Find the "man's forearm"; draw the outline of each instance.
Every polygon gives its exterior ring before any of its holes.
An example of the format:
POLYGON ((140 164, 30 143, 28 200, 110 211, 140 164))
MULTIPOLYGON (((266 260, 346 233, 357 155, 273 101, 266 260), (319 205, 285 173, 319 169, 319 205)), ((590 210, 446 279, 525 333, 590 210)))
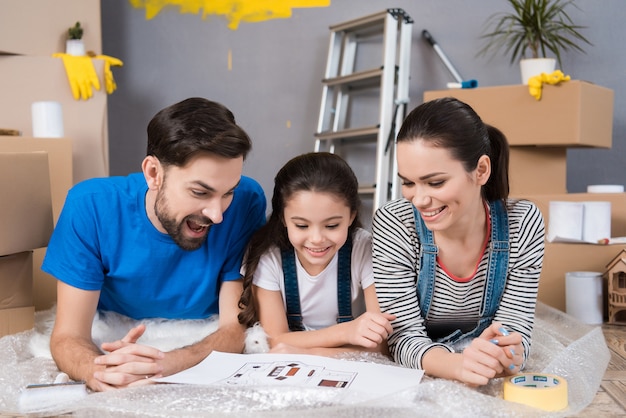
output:
POLYGON ((102 354, 100 350, 90 341, 70 336, 53 336, 50 343, 51 353, 58 368, 74 380, 83 380, 94 390, 96 383, 93 376, 96 369, 104 369, 104 366, 95 366, 94 359, 102 354))
POLYGON ((168 376, 197 365, 213 351, 227 352, 232 353, 239 353, 243 352, 245 339, 244 326, 234 323, 218 327, 218 330, 192 345, 173 350, 167 353, 163 362, 163 375, 168 376))

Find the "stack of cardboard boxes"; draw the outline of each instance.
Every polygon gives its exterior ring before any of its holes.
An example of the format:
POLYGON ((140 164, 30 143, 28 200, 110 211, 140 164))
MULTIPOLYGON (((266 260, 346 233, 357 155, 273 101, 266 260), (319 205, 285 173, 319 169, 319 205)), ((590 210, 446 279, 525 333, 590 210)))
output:
MULTIPOLYGON (((40 138, 0 136, 0 156, 5 153, 22 152, 46 152, 48 157, 46 165, 49 169, 49 176, 47 173, 45 178, 49 181, 51 193, 53 220, 55 224, 60 214, 68 191, 72 186, 72 141, 68 138, 40 138)), ((40 270, 45 254, 46 248, 36 248, 33 252, 33 289, 34 305, 37 310, 47 309, 53 306, 56 301, 56 279, 40 270)), ((3 199, 0 208, 0 214, 5 206, 16 205, 9 199, 3 199)), ((11 183, 17 181, 13 178, 1 177, 0 184, 11 183)), ((31 175, 25 179, 17 179, 18 182, 37 180, 31 175)), ((3 238, 8 240, 17 238, 3 232, 3 238)), ((0 217, 0 223, 11 221, 0 217)))
MULTIPOLYGON (((424 92, 424 101, 442 97, 454 97, 467 103, 480 115, 483 121, 498 128, 506 135, 510 145, 510 175, 511 197, 531 200, 539 207, 546 223, 546 232, 549 225, 549 201, 610 201, 612 209, 611 236, 626 236, 626 193, 605 194, 585 193, 567 193, 566 180, 567 149, 573 147, 591 147, 610 148, 612 144, 613 110, 613 91, 584 81, 574 80, 557 85, 544 85, 541 100, 537 100, 530 95, 527 86, 521 85, 430 91, 424 92)), ((626 246, 620 245, 606 245, 546 242, 545 258, 539 286, 539 300, 558 309, 565 310, 565 273, 569 271, 598 271, 604 273, 608 263, 626 246)))
MULTIPOLYGON (((43 151, 48 154, 49 173, 44 177, 51 185, 53 223, 58 219, 68 190, 73 184, 86 178, 108 176, 108 143, 106 117, 107 95, 104 89, 102 60, 92 60, 102 85, 100 91, 94 91, 93 97, 87 100, 75 100, 72 95, 63 60, 51 55, 64 52, 69 27, 79 21, 84 30, 83 40, 87 50, 102 55, 100 0, 7 0, 0 7, 0 108, 0 129, 20 132, 21 136, 0 136, 0 155, 43 151), (54 101, 62 103, 64 138, 33 138, 31 104, 38 101, 54 101)), ((32 245, 26 245, 18 249, 27 252, 32 260, 31 275, 31 304, 37 310, 50 308, 56 300, 56 284, 55 279, 39 270, 46 250, 32 245)), ((0 187, 23 185, 25 189, 38 180, 35 172, 25 172, 24 176, 0 177, 0 187)), ((8 225, 16 220, 6 218, 8 210, 21 204, 3 194, 0 203, 0 225, 8 225)), ((0 239, 4 245, 25 238, 12 229, 10 233, 3 229, 0 239)), ((8 269, 0 272, 1 280, 7 280, 8 269)), ((3 281, 2 291, 6 293, 12 288, 3 281)), ((17 276, 14 280, 21 281, 24 276, 17 276)), ((0 256, 8 254, 3 250, 0 256)))
POLYGON ((48 155, 44 152, 28 152, 26 153, 0 153, 0 194, 3 200, 0 206, 0 282, 0 336, 32 328, 34 319, 33 270, 33 250, 46 246, 53 229, 52 209, 48 162, 48 155))

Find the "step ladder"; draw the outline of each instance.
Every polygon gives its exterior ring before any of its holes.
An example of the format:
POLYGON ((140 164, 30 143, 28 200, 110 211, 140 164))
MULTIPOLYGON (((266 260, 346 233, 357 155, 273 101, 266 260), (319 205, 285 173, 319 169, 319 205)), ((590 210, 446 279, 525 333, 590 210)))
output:
POLYGON ((413 22, 403 9, 387 9, 387 10, 342 23, 330 26, 330 43, 325 73, 322 83, 323 87, 317 131, 315 135, 315 152, 326 151, 339 154, 347 160, 359 178, 360 193, 372 197, 374 211, 390 199, 400 197, 400 192, 395 155, 395 138, 406 113, 408 103, 410 54, 413 22), (355 153, 351 161, 351 149, 355 153))

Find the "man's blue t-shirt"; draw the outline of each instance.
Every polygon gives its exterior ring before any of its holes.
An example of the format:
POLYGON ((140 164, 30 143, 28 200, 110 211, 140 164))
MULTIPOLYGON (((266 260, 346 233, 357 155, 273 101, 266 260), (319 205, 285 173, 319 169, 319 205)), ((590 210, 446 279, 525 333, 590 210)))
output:
POLYGON ((155 318, 200 319, 218 313, 218 296, 221 282, 239 279, 241 262, 249 238, 265 221, 266 200, 262 189, 256 181, 243 175, 234 193, 233 200, 223 216, 223 222, 211 226, 205 243, 197 250, 187 251, 180 248, 169 235, 159 232, 148 219, 145 206, 145 196, 148 188, 142 172, 123 177, 114 177, 86 180, 73 187, 69 192, 62 212, 49 243, 42 270, 77 289, 101 291, 98 309, 117 312, 136 319, 155 318))

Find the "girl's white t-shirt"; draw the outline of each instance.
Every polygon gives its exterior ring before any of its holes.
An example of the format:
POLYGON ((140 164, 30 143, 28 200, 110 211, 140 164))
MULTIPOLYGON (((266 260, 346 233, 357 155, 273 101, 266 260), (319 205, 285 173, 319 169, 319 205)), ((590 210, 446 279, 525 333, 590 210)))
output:
MULTIPOLYGON (((296 265, 298 280, 301 312, 305 329, 312 330, 325 328, 337 323, 338 308, 337 295, 337 283, 338 253, 336 253, 326 268, 319 274, 315 276, 309 275, 296 256, 296 265)), ((351 263, 352 284, 351 288, 352 304, 352 312, 354 319, 366 311, 363 290, 374 283, 373 276, 371 242, 371 234, 365 230, 360 228, 355 231, 353 237, 351 263)), ((260 288, 272 291, 280 291, 286 311, 284 280, 281 253, 277 247, 273 247, 261 257, 253 278, 253 283, 260 288)))

